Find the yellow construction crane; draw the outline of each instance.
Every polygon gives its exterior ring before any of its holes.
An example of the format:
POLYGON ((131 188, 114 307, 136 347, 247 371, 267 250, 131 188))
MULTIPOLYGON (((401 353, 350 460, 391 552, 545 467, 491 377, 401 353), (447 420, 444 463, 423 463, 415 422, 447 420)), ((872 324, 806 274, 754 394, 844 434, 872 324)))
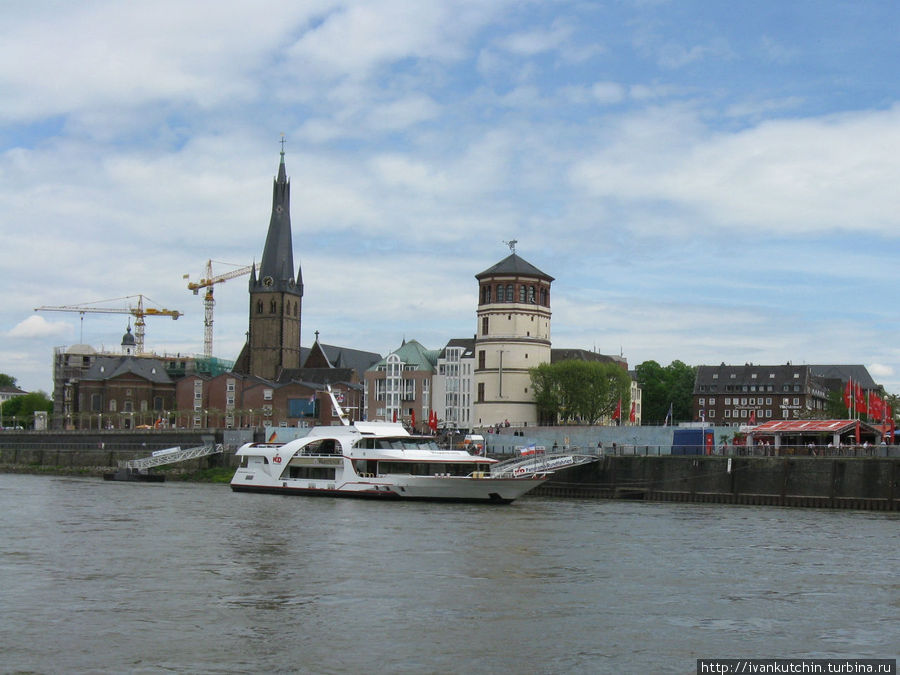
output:
MULTIPOLYGON (((213 285, 250 273, 252 266, 238 267, 228 272, 213 276, 212 269, 212 263, 231 265, 231 263, 222 263, 218 261, 207 260, 205 277, 196 282, 189 282, 187 287, 197 296, 201 288, 206 288, 204 299, 204 356, 211 357, 213 349, 213 324, 214 304, 213 285)), ((183 278, 190 278, 187 273, 183 278)))
MULTIPOLYGON (((170 316, 174 321, 184 314, 177 310, 161 309, 150 307, 144 308, 144 301, 146 296, 140 294, 124 297, 98 301, 81 305, 55 306, 44 306, 38 307, 33 311, 48 311, 77 312, 81 314, 82 322, 85 313, 102 313, 129 314, 135 317, 135 347, 138 354, 144 353, 145 322, 143 317, 150 316, 170 316), (137 299, 137 304, 126 307, 102 307, 92 306, 102 303, 137 299)), ((148 301, 152 302, 148 297, 148 301)))

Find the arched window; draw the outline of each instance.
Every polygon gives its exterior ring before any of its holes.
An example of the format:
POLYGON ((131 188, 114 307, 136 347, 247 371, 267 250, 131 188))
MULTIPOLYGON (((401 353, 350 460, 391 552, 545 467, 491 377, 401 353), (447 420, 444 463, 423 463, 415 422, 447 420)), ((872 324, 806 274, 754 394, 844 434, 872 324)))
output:
POLYGON ((257 313, 260 314, 263 312, 263 304, 262 300, 258 300, 257 303, 257 313))
POLYGON ((270 301, 270 313, 274 314, 277 310, 277 306, 275 298, 270 301))

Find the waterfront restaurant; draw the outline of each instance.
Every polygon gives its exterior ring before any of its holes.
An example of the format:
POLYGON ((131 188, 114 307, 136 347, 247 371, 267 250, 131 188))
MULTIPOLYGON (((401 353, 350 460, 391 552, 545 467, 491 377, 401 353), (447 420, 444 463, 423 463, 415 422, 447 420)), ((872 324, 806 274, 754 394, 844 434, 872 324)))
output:
POLYGON ((773 420, 752 428, 747 433, 747 445, 752 446, 765 439, 773 439, 772 445, 776 451, 782 448, 794 448, 805 452, 811 443, 816 450, 829 447, 837 448, 858 446, 867 442, 871 447, 880 444, 882 437, 882 428, 859 420, 846 419, 842 420, 773 420))

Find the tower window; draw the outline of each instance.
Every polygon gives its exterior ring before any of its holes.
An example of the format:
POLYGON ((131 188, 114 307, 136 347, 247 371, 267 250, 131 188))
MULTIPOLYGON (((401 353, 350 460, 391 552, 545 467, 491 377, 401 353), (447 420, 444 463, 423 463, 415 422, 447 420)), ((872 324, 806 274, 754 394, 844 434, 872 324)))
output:
POLYGON ((504 302, 504 287, 502 284, 497 286, 497 302, 500 303, 504 302))
POLYGON ((526 301, 526 289, 525 285, 520 285, 519 288, 519 302, 524 304, 526 301))
POLYGON ((506 291, 507 301, 510 302, 514 302, 513 286, 510 284, 506 286, 506 291))
POLYGON ((536 302, 535 288, 533 285, 529 286, 529 293, 528 302, 531 304, 535 304, 536 302))
POLYGON ((258 300, 257 303, 257 313, 260 314, 263 312, 263 304, 262 300, 258 300))
POLYGON ((276 302, 273 298, 270 302, 270 313, 274 314, 277 310, 277 306, 276 302))
POLYGON ((478 368, 481 369, 485 368, 486 359, 485 350, 480 350, 478 354, 478 368))
POLYGON ((488 317, 483 317, 482 322, 482 334, 484 335, 488 335, 489 320, 488 317))

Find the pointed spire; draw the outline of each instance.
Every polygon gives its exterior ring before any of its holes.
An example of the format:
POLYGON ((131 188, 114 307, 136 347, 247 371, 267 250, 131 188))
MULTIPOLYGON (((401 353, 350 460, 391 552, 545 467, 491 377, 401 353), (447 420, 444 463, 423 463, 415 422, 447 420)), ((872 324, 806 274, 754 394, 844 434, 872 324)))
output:
POLYGON ((259 279, 274 290, 284 291, 289 289, 293 290, 294 283, 293 274, 293 259, 290 208, 290 183, 287 177, 284 156, 283 137, 278 174, 273 184, 273 196, 271 217, 263 254, 259 269, 259 279))

